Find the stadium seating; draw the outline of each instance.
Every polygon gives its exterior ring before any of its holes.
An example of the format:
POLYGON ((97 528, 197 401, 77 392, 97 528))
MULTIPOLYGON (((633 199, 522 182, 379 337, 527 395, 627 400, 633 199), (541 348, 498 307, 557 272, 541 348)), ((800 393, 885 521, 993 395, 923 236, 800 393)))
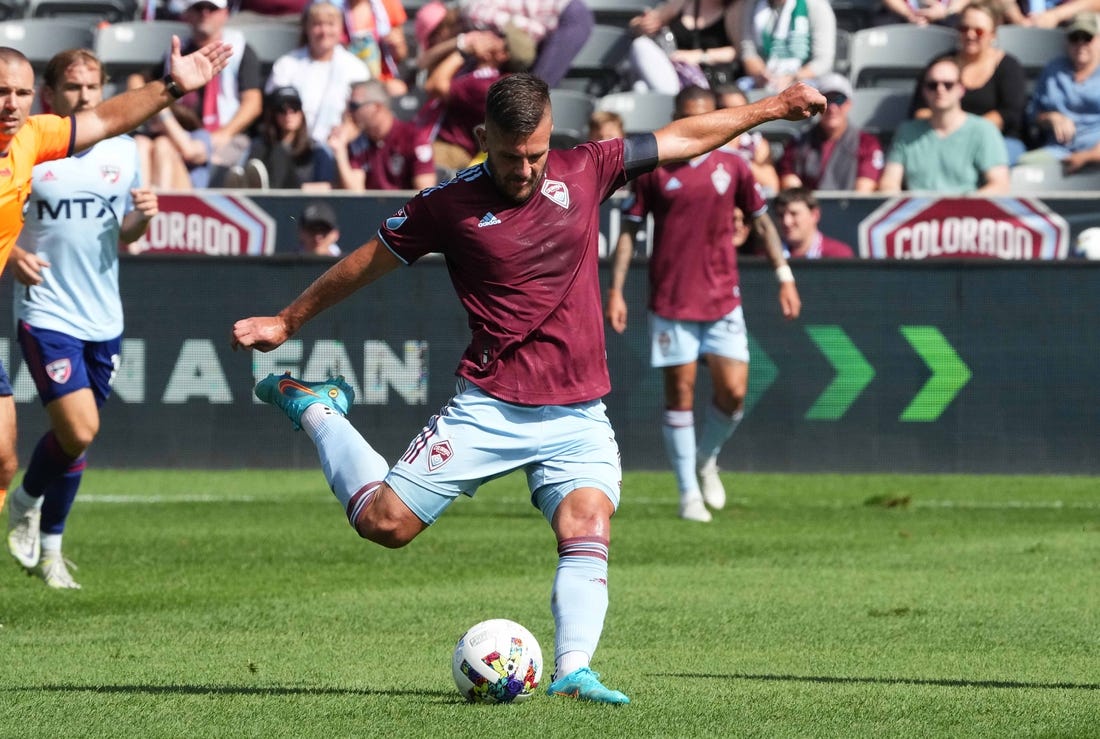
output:
POLYGON ((938 26, 918 26, 910 24, 897 24, 859 30, 852 34, 849 55, 850 62, 849 77, 855 87, 903 87, 911 90, 915 79, 930 61, 941 54, 952 52, 957 46, 957 32, 949 28, 938 26))
POLYGON ((623 27, 597 24, 586 42, 571 63, 569 70, 559 87, 577 89, 596 95, 602 95, 616 88, 620 80, 618 68, 627 57, 633 37, 630 31, 623 27))
POLYGON ((851 32, 870 27, 875 15, 881 7, 881 0, 831 0, 830 4, 835 15, 837 28, 851 32))
POLYGON ((604 96, 597 102, 597 109, 616 112, 622 117, 625 130, 627 134, 653 131, 671 122, 673 116, 675 100, 673 95, 654 92, 621 92, 604 96))
POLYGON ((631 18, 640 15, 655 4, 646 0, 586 0, 586 4, 593 13, 596 23, 617 26, 626 26, 631 18))
POLYGON ((54 18, 27 18, 27 19, 7 21, 0 23, 0 45, 17 48, 27 57, 36 73, 40 74, 47 61, 59 52, 71 48, 93 48, 95 34, 90 24, 77 20, 54 18))
POLYGON ((101 22, 115 23, 137 20, 139 11, 137 0, 30 0, 27 16, 33 18, 71 18, 85 21, 92 25, 101 22))
POLYGON ((1062 29, 1012 25, 1003 25, 997 31, 997 46, 1016 58, 1024 68, 1025 74, 1029 81, 1033 82, 1047 63, 1065 54, 1066 50, 1066 42, 1065 33, 1062 29))
POLYGON ((552 89, 550 95, 554 123, 551 138, 551 148, 569 148, 587 140, 588 122, 589 118, 596 107, 596 99, 583 92, 566 89, 552 89))
POLYGON ((135 21, 106 25, 97 30, 93 47, 114 82, 124 86, 126 76, 133 73, 141 73, 162 63, 170 50, 172 34, 184 39, 190 35, 190 26, 180 21, 161 20, 153 22, 135 21))
POLYGON ((836 29, 835 46, 835 55, 833 67, 833 71, 844 76, 848 76, 850 65, 851 32, 840 28, 836 29))
POLYGON ((1036 193, 1095 191, 1100 189, 1100 166, 1092 166, 1072 174, 1066 174, 1061 162, 1053 161, 1037 164, 1022 164, 1012 167, 1010 171, 1010 189, 1013 194, 1024 195, 1036 193))
POLYGON ((271 21, 237 21, 232 19, 226 27, 243 32, 247 42, 259 57, 264 78, 268 75, 276 59, 301 45, 299 27, 295 24, 271 21))
POLYGON ((26 0, 0 0, 0 22, 20 18, 24 16, 26 9, 26 0))
POLYGON ((858 88, 854 92, 849 118, 849 125, 877 136, 885 148, 887 149, 898 126, 909 117, 908 112, 913 89, 887 88, 858 88))

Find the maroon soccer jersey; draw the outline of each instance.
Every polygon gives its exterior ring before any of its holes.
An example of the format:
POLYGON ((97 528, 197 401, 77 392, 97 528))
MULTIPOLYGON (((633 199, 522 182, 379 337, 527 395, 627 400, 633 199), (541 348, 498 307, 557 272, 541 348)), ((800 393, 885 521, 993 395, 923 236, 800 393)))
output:
POLYGON ((439 125, 438 140, 459 146, 468 152, 473 156, 479 152, 480 146, 474 133, 475 127, 484 123, 488 88, 501 77, 500 70, 494 68, 480 68, 456 77, 451 84, 449 93, 439 125))
POLYGON ((363 134, 348 144, 349 163, 352 167, 365 170, 365 188, 370 189, 412 189, 414 176, 434 173, 435 167, 431 144, 422 141, 418 129, 412 123, 396 120, 389 133, 378 145, 372 142, 363 134))
POLYGON ((434 251, 444 255, 458 298, 466 310, 472 337, 456 372, 500 400, 525 405, 569 404, 601 398, 610 388, 605 352, 598 264, 599 205, 626 181, 621 138, 550 152, 542 179, 532 197, 518 205, 500 195, 485 164, 461 170, 453 180, 422 192, 384 223, 378 234, 385 245, 406 264, 434 251))
POLYGON ((649 308, 659 316, 673 320, 712 321, 721 318, 740 304, 739 278, 733 236, 734 206, 740 208, 747 219, 765 212, 767 205, 747 164, 741 156, 729 150, 719 149, 694 160, 663 167, 638 177, 634 183, 635 200, 626 213, 627 218, 641 220, 648 211, 654 215, 654 242, 649 261, 649 308))
POLYGON ((854 251, 848 244, 824 235, 818 231, 805 252, 798 253, 792 252, 787 244, 783 243, 784 255, 792 259, 803 258, 807 259, 830 258, 854 258, 854 251))

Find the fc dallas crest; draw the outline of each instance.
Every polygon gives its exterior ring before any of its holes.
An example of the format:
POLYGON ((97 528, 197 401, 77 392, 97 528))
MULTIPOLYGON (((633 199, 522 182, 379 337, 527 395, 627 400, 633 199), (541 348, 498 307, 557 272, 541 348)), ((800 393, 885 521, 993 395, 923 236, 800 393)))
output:
POLYGON ((101 176, 104 181, 112 184, 118 182, 121 172, 121 167, 114 165, 104 165, 100 167, 101 172, 101 176))
POLYGON ((453 449, 448 441, 440 441, 432 445, 429 451, 428 460, 428 469, 433 472, 442 466, 453 457, 453 449))
POLYGON ((44 367, 47 374, 54 383, 63 384, 67 382, 71 375, 71 364, 69 358, 64 358, 51 362, 44 367))

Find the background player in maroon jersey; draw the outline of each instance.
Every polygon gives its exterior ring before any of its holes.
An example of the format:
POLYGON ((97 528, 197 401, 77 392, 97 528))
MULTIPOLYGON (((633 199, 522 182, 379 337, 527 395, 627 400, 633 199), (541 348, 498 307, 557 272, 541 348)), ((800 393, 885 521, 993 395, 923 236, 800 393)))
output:
POLYGON ((602 703, 628 703, 626 694, 606 688, 588 666, 602 632, 606 612, 610 519, 618 504, 621 479, 617 445, 601 399, 610 389, 605 352, 598 268, 599 203, 630 179, 660 164, 689 159, 716 148, 753 125, 777 118, 802 119, 821 111, 825 98, 804 84, 748 106, 679 120, 654 133, 583 144, 571 150, 550 150, 552 118, 547 84, 527 73, 499 79, 488 91, 486 123, 477 132, 488 159, 439 186, 423 191, 382 224, 377 236, 333 266, 277 315, 245 318, 233 325, 233 347, 273 350, 292 336, 312 317, 396 268, 435 251, 445 256, 456 293, 468 314, 472 340, 459 362, 456 394, 426 426, 392 468, 345 419, 354 394, 342 378, 312 383, 273 374, 256 384, 257 397, 282 409, 315 443, 329 484, 359 535, 388 547, 403 547, 436 520, 459 494, 473 496, 481 483, 522 468, 526 474, 532 502, 550 523, 557 540, 559 558, 550 600, 556 627, 554 677, 548 693, 602 703))
MULTIPOLYGON (((655 222, 652 252, 648 263, 651 352, 651 365, 663 369, 665 404, 661 427, 667 453, 677 478, 681 518, 705 523, 713 518, 707 507, 724 508, 726 494, 718 473, 716 456, 741 420, 748 381, 748 343, 741 303, 733 227, 737 210, 750 217, 753 231, 781 278, 779 293, 780 309, 787 318, 797 318, 801 302, 760 188, 744 158, 726 146, 686 162, 675 162, 639 176, 633 183, 633 202, 627 206, 624 222, 636 227, 652 212, 655 222), (697 443, 693 407, 698 361, 701 357, 709 368, 714 392, 697 443)), ((607 293, 605 314, 615 332, 623 333, 627 322, 627 308, 622 292, 635 244, 634 229, 624 224, 613 258, 612 283, 607 293)), ((691 85, 677 93, 674 116, 677 120, 713 112, 717 106, 712 91, 691 85)))

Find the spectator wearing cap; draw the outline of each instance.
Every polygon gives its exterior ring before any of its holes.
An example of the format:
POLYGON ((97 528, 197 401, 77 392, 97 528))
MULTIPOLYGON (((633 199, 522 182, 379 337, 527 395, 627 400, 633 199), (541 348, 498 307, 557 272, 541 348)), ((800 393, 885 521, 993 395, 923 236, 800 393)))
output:
POLYGON ((337 257, 341 255, 341 249, 338 243, 340 233, 335 212, 327 203, 318 201, 307 205, 299 217, 298 240, 300 253, 331 257, 337 257))
POLYGON ((336 166, 333 154, 327 146, 313 141, 305 125, 300 96, 295 87, 281 87, 267 94, 258 133, 252 140, 247 163, 241 171, 234 170, 226 181, 226 186, 268 187, 280 189, 329 190, 336 179, 336 166), (237 175, 243 176, 243 183, 238 183, 237 175))
POLYGON ((349 190, 421 190, 438 184, 431 144, 423 138, 414 123, 398 120, 391 109, 391 101, 383 84, 376 79, 353 85, 347 106, 350 123, 334 129, 329 139, 329 145, 334 153, 340 187, 349 190))
POLYGON ((974 193, 982 195, 1004 194, 1009 191, 1008 154, 1001 132, 988 120, 964 111, 960 104, 964 93, 959 64, 952 56, 932 61, 921 74, 922 93, 931 114, 927 120, 907 120, 900 125, 894 137, 879 184, 879 191, 886 193, 896 193, 902 189, 935 192, 941 195, 958 195, 974 193))
MULTIPOLYGON (((183 45, 182 53, 186 54, 217 40, 232 46, 233 52, 227 66, 204 87, 183 95, 169 108, 163 110, 147 129, 136 137, 146 182, 154 187, 186 190, 207 187, 216 173, 242 161, 250 143, 246 131, 260 115, 262 108, 262 75, 259 59, 240 31, 225 28, 228 17, 227 0, 195 0, 182 12, 182 19, 191 27, 191 36, 183 45)), ((128 83, 133 88, 164 75, 168 64, 167 57, 164 64, 142 75, 132 75, 128 83)))
POLYGON ((785 147, 776 167, 781 190, 796 187, 804 187, 811 190, 830 190, 872 192, 876 190, 884 165, 884 150, 876 136, 849 125, 849 116, 852 105, 853 90, 848 80, 842 75, 831 73, 820 78, 817 84, 819 90, 826 98, 828 105, 816 124, 785 147))
POLYGON ((849 245, 825 235, 819 229, 821 214, 819 202, 811 190, 801 187, 795 187, 781 192, 773 201, 773 210, 776 215, 777 224, 785 255, 788 259, 851 258, 855 256, 853 250, 849 245))
POLYGON ((1068 171, 1074 171, 1086 165, 1100 162, 1100 45, 1097 17, 1094 13, 1081 13, 1074 17, 1073 21, 1066 29, 1067 54, 1048 63, 1038 78, 1028 105, 1028 118, 1039 128, 1042 148, 1024 153, 1019 160, 1020 164, 1054 160, 1063 161, 1068 171))
POLYGON ((308 6, 302 17, 302 37, 304 45, 280 57, 275 61, 266 88, 268 92, 280 87, 296 87, 301 97, 306 124, 312 138, 321 143, 326 142, 333 129, 341 124, 352 84, 370 79, 370 72, 360 59, 346 49, 341 42, 344 32, 344 19, 341 9, 328 0, 322 0, 308 6))

